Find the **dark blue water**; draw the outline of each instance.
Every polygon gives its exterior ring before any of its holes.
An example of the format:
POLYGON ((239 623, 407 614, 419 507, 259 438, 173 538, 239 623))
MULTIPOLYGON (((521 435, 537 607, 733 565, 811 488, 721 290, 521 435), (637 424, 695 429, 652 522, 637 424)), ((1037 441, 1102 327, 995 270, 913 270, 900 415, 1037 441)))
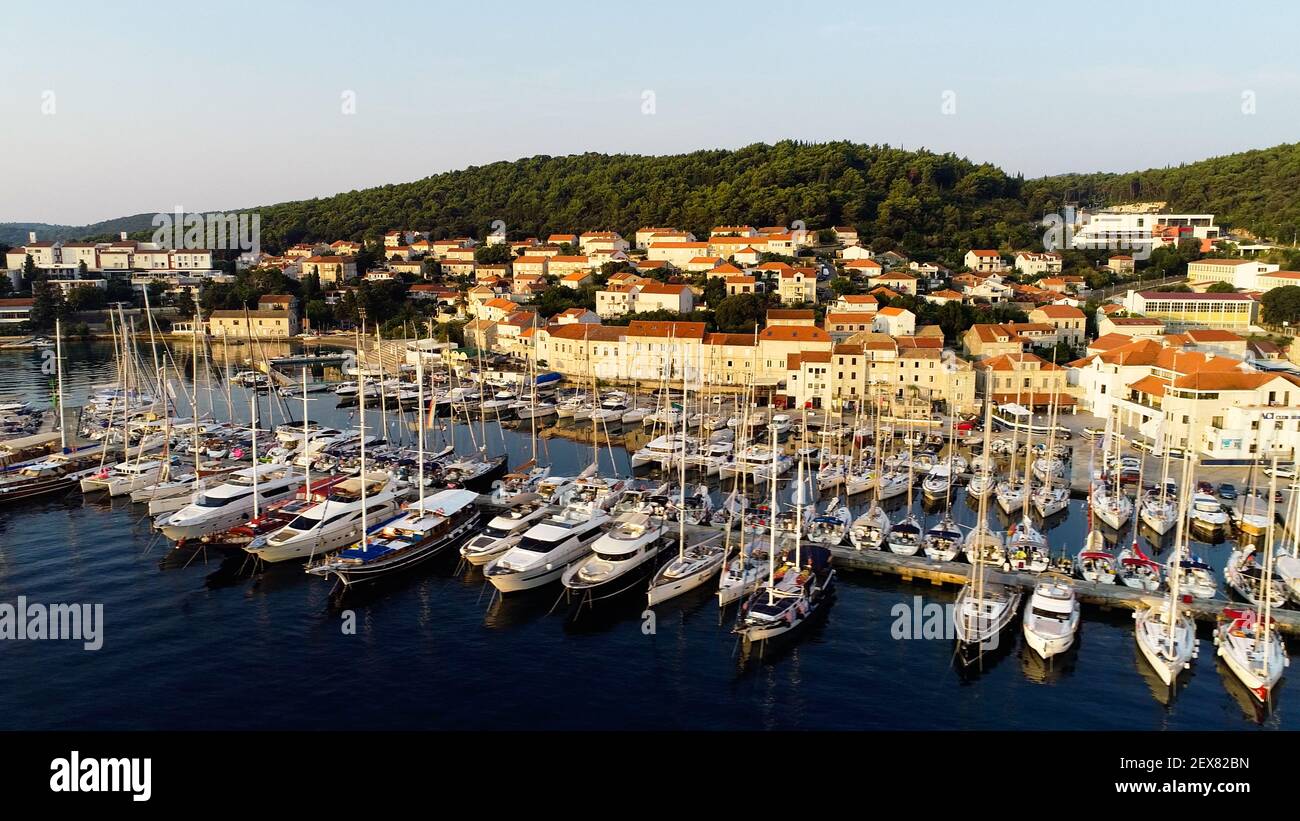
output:
MULTIPOLYGON (((456 574, 454 558, 362 596, 331 598, 331 585, 290 566, 250 578, 235 562, 201 561, 176 567, 130 501, 85 499, 77 494, 0 512, 0 601, 87 602, 104 604, 104 648, 90 653, 74 642, 0 641, 0 729, 328 728, 948 729, 955 728, 1237 729, 1250 727, 1295 728, 1288 682, 1283 684, 1271 713, 1262 714, 1214 657, 1208 635, 1202 634, 1199 660, 1171 701, 1137 655, 1129 614, 1086 609, 1077 650, 1048 668, 1023 646, 1017 626, 979 670, 962 670, 949 641, 892 639, 895 605, 952 601, 953 591, 844 572, 828 617, 789 646, 759 657, 742 653, 707 591, 659 606, 649 632, 636 599, 570 620, 554 586, 522 599, 494 600, 477 572, 456 574), (342 629, 354 617, 354 635, 342 629)), ((0 352, 0 397, 45 398, 49 387, 36 352, 0 352)), ((74 345, 67 351, 69 394, 113 378, 105 346, 74 345)), ((559 472, 575 472, 591 460, 590 445, 549 437, 538 444, 559 472)), ((1055 550, 1076 553, 1085 523, 1079 502, 1048 531, 1055 550)), ((508 447, 514 464, 529 457, 533 443, 527 429, 488 432, 492 448, 508 447)), ((312 417, 341 425, 356 409, 335 409, 329 394, 311 408, 312 417)), ((1205 558, 1220 567, 1230 547, 1198 545, 1205 558)), ((231 398, 238 417, 247 419, 248 396, 236 388, 231 398)), ((959 495, 955 506, 966 522, 976 516, 959 495)), ((612 468, 626 470, 626 453, 615 448, 612 468)), ((224 392, 212 398, 224 415, 224 392)))

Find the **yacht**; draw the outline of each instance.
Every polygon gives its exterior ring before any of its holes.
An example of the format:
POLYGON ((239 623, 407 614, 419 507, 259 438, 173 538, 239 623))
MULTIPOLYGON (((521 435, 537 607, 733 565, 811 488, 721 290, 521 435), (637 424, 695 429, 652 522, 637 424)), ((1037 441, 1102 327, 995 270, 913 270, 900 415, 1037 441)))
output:
POLYGON ((1217 654, 1257 700, 1266 704, 1290 661, 1279 632, 1270 619, 1267 629, 1264 620, 1254 610, 1224 609, 1216 628, 1214 639, 1217 654))
POLYGON ((0 504, 13 503, 62 491, 67 491, 78 485, 82 478, 100 472, 102 457, 99 453, 99 445, 93 451, 82 454, 55 454, 37 462, 28 463, 14 472, 0 476, 0 504))
POLYGON ((1068 508, 1070 497, 1069 490, 1066 486, 1054 485, 1043 485, 1034 490, 1031 496, 1032 505, 1041 517, 1046 519, 1068 508))
POLYGON ((1213 535, 1225 528, 1228 522, 1228 517, 1219 500, 1210 494, 1198 492, 1193 496, 1190 514, 1190 522, 1192 526, 1207 535, 1213 535))
POLYGON ((835 573, 830 564, 830 552, 823 546, 810 546, 806 549, 807 562, 802 568, 789 561, 780 568, 772 570, 773 583, 761 587, 752 594, 743 607, 741 620, 734 631, 750 644, 769 641, 791 634, 812 621, 823 608, 829 604, 834 592, 835 573))
POLYGON ((224 550, 241 550, 249 546, 255 539, 266 536, 285 526, 300 514, 326 499, 330 490, 347 477, 340 474, 335 474, 312 480, 310 487, 303 485, 293 497, 268 504, 261 514, 248 521, 225 530, 203 535, 198 540, 201 546, 224 550))
POLYGON ((267 563, 306 558, 332 552, 361 539, 363 481, 365 490, 366 519, 377 522, 390 518, 397 512, 399 504, 410 495, 411 489, 385 472, 369 471, 363 476, 351 477, 334 486, 325 500, 303 512, 284 527, 266 536, 254 539, 245 550, 267 563))
POLYGON ((1023 595, 1019 586, 987 581, 987 569, 978 565, 972 572, 972 581, 963 586, 956 600, 954 611, 955 632, 960 643, 964 646, 993 649, 996 645, 998 636, 1010 623, 1018 611, 1023 595))
POLYGON ((512 497, 506 509, 492 519, 460 549, 460 555, 471 565, 481 566, 517 544, 523 533, 550 512, 544 497, 534 493, 512 497))
POLYGON ((490 490, 494 481, 505 474, 507 459, 507 455, 503 453, 497 456, 491 457, 481 451, 469 457, 457 459, 449 462, 444 466, 440 480, 448 486, 479 492, 486 492, 490 490))
POLYGON ((293 495, 302 485, 305 477, 286 464, 259 464, 233 473, 224 482, 197 495, 193 502, 158 521, 157 526, 167 538, 177 542, 228 529, 252 517, 255 504, 264 505, 293 495))
POLYGON ((1010 529, 1006 542, 1006 558, 1013 570, 1039 573, 1047 569, 1050 563, 1050 552, 1046 537, 1034 527, 1027 516, 1010 529))
POLYGON ((779 413, 774 415, 768 425, 768 431, 775 436, 782 436, 790 431, 792 424, 792 420, 790 415, 779 413))
POLYGON ((135 490, 156 483, 164 467, 166 460, 154 457, 146 457, 124 461, 85 476, 80 481, 80 487, 83 493, 106 492, 112 497, 128 494, 135 490))
MULTIPOLYGON (((1252 605, 1258 605, 1265 598, 1264 571, 1262 563, 1257 560, 1257 550, 1251 546, 1238 546, 1230 554, 1224 569, 1224 576, 1227 583, 1239 596, 1252 605)), ((1286 602, 1286 589, 1281 580, 1274 576, 1268 579, 1269 604, 1273 607, 1280 607, 1286 602)))
POLYGON ((952 472, 947 464, 939 464, 932 468, 922 481, 922 488, 925 498, 932 500, 942 499, 950 493, 952 482, 952 472))
POLYGON ((683 452, 685 434, 678 433, 658 436, 632 454, 630 458, 631 467, 635 469, 646 465, 655 464, 666 470, 674 466, 683 452))
POLYGON ((714 538, 681 548, 678 554, 660 569, 651 580, 648 592, 648 606, 653 606, 700 587, 721 570, 727 553, 726 548, 714 538))
POLYGON ((833 499, 827 506, 823 515, 814 517, 806 526, 806 538, 814 543, 832 546, 840 545, 844 540, 848 532, 852 518, 851 510, 845 505, 839 504, 839 499, 833 499))
POLYGON ((582 601, 587 602, 610 597, 642 584, 654 567, 655 561, 664 545, 665 524, 643 513, 626 513, 614 520, 609 529, 591 545, 592 554, 567 568, 561 576, 562 585, 569 591, 583 594, 582 601))
POLYGON ((707 476, 715 476, 720 474, 722 467, 730 461, 733 450, 733 443, 729 441, 710 442, 699 447, 693 452, 688 454, 686 458, 686 469, 694 469, 703 473, 707 476))
POLYGON ((892 525, 888 515, 880 506, 878 502, 873 502, 867 512, 858 517, 853 523, 849 531, 849 541, 856 549, 861 550, 867 549, 878 550, 883 548, 892 525))
POLYGON ((923 540, 923 551, 928 558, 940 561, 954 561, 958 555, 962 552, 964 539, 961 530, 950 514, 946 514, 937 524, 926 531, 923 540))
POLYGON ((1163 584, 1160 564, 1147 557, 1135 543, 1133 546, 1122 549, 1118 555, 1117 577, 1125 586, 1146 592, 1157 592, 1163 584))
POLYGON ((1165 685, 1172 685, 1182 671, 1189 668, 1196 651, 1196 643, 1194 623, 1186 613, 1177 610, 1177 602, 1156 600, 1147 602, 1133 614, 1136 624, 1136 640, 1141 653, 1158 675, 1165 685))
POLYGON ((1067 577, 1052 573, 1044 576, 1037 584, 1031 597, 1022 622, 1023 631, 1027 645, 1044 660, 1065 652, 1074 644, 1080 620, 1080 604, 1067 577))
POLYGON ((306 568, 306 572, 323 577, 333 576, 346 586, 369 581, 411 568, 430 559, 469 536, 480 521, 480 514, 475 505, 477 493, 462 489, 447 489, 421 499, 404 508, 397 516, 372 527, 370 532, 358 542, 306 568))
POLYGON ((1076 557, 1075 565, 1082 578, 1087 581, 1105 584, 1116 584, 1117 574, 1115 566, 1115 558, 1107 548, 1099 530, 1090 530, 1086 538, 1084 547, 1076 557))
POLYGON ((1194 598, 1207 599, 1214 599, 1218 594, 1218 580, 1213 568, 1196 555, 1192 554, 1187 556, 1177 563, 1176 572, 1178 576, 1180 590, 1185 591, 1194 598))
POLYGON ((570 565, 582 559, 601 536, 603 528, 611 519, 604 509, 571 505, 535 524, 525 532, 518 543, 487 564, 484 570, 485 577, 502 593, 510 593, 537 588, 559 579, 570 565))
POLYGON ((507 474, 499 481, 494 483, 491 498, 493 503, 499 505, 507 505, 515 498, 522 495, 534 495, 539 487, 550 475, 550 468, 537 466, 529 464, 514 472, 507 474))
POLYGON ((915 515, 910 513, 892 526, 886 538, 886 542, 890 551, 898 555, 911 556, 916 554, 921 546, 922 529, 918 520, 915 515))
POLYGON ((1171 530, 1178 519, 1178 508, 1176 498, 1168 494, 1161 494, 1158 490, 1146 493, 1141 500, 1139 512, 1140 520, 1158 534, 1164 536, 1171 530))
POLYGON ((1090 498, 1093 509, 1093 514, 1104 523, 1115 530, 1120 530, 1127 524, 1133 514, 1133 503, 1126 494, 1103 481, 1094 482, 1090 498))
POLYGON ((719 608, 723 608, 753 593, 767 578, 769 544, 755 542, 747 545, 727 562, 720 575, 718 593, 719 608))

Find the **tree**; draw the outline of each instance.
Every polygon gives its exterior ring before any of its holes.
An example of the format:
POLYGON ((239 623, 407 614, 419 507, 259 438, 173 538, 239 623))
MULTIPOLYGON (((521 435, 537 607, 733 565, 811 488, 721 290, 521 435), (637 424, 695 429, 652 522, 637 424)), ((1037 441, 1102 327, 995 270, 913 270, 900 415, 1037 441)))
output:
POLYGON ((1283 323, 1295 323, 1300 321, 1300 286, 1286 286, 1272 289, 1264 293, 1261 299, 1263 321, 1275 325, 1279 325, 1283 323))
POLYGON ((1209 286, 1206 290, 1207 293, 1235 293, 1236 289, 1231 283, 1225 282, 1215 282, 1209 286))
POLYGON ((305 312, 307 317, 313 330, 319 331, 330 323, 333 317, 330 306, 320 299, 314 299, 306 304, 305 312))
POLYGON ((9 272, 5 271, 0 271, 0 298, 9 297, 13 290, 13 284, 9 272))
POLYGON ((107 293, 104 289, 91 285, 81 285, 72 289, 66 297, 66 303, 68 311, 75 312, 101 310, 107 306, 107 293))
POLYGON ((40 276, 33 283, 32 291, 33 295, 33 305, 30 316, 33 329, 39 331, 47 331, 53 328, 56 319, 61 319, 66 313, 66 306, 61 289, 56 285, 50 283, 46 277, 40 276))
POLYGON ((484 264, 504 264, 510 261, 511 256, 510 247, 507 243, 483 244, 474 250, 475 263, 484 264))
POLYGON ((37 275, 37 270, 33 258, 30 254, 26 254, 23 266, 23 278, 24 288, 29 290, 33 288, 37 275))
POLYGON ((725 332, 752 332, 756 325, 762 325, 765 320, 766 308, 766 300, 759 294, 739 294, 725 298, 715 309, 715 319, 718 329, 725 332))

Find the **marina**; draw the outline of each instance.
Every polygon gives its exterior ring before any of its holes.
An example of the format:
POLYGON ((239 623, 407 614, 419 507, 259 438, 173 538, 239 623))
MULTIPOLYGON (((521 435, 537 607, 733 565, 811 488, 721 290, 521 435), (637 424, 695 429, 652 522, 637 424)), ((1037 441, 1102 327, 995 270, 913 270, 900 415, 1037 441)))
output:
MULTIPOLYGON (((1019 687, 1073 683, 1106 692, 1133 715, 1141 715, 1156 705, 1161 725, 1185 720, 1187 726, 1204 726, 1207 720, 1281 727, 1285 721, 1286 683, 1267 706, 1235 687, 1238 683, 1219 662, 1221 683, 1202 681, 1195 669, 1214 666, 1209 648, 1215 623, 1227 605, 1235 606, 1227 585, 1220 583, 1217 598, 1205 600, 1182 596, 1183 609, 1202 624, 1199 642, 1206 645, 1192 672, 1173 687, 1153 684, 1146 677, 1155 675, 1133 651, 1132 614, 1150 603, 1151 594, 1119 584, 1102 584, 1075 577, 1070 583, 1084 609, 1080 635, 1087 637, 1059 657, 1046 662, 1026 645, 1018 649, 1008 630, 1001 649, 988 651, 975 666, 954 662, 952 641, 895 641, 891 633, 918 608, 947 607, 971 577, 971 565, 964 561, 935 560, 918 551, 915 555, 901 555, 888 549, 858 549, 852 545, 845 531, 825 545, 837 578, 834 597, 814 623, 785 646, 751 647, 730 629, 739 617, 736 604, 727 609, 717 607, 717 575, 703 587, 647 608, 645 593, 649 570, 668 565, 682 536, 686 545, 736 544, 738 527, 728 537, 723 518, 737 475, 709 476, 704 462, 693 463, 689 485, 707 492, 716 519, 695 521, 662 520, 659 531, 644 530, 656 522, 653 492, 666 493, 670 508, 676 500, 671 489, 682 481, 681 436, 663 440, 666 428, 654 419, 647 426, 637 417, 629 424, 551 418, 543 423, 533 418, 489 419, 473 404, 467 404, 468 416, 425 417, 400 400, 389 407, 381 396, 364 403, 342 399, 327 391, 283 398, 281 404, 251 381, 248 386, 219 384, 208 396, 198 400, 204 416, 213 415, 210 427, 229 410, 236 429, 247 429, 253 414, 280 432, 259 446, 269 449, 289 442, 346 437, 339 432, 359 428, 366 413, 365 429, 374 432, 374 459, 384 459, 388 447, 413 448, 418 443, 416 419, 426 418, 429 456, 411 462, 415 465, 464 464, 459 470, 473 469, 473 454, 486 446, 488 454, 504 453, 503 465, 546 464, 549 470, 520 474, 519 494, 544 485, 546 474, 576 476, 584 465, 621 484, 654 481, 659 487, 645 498, 652 514, 629 520, 626 540, 658 532, 668 547, 635 574, 627 573, 627 583, 605 587, 619 595, 608 597, 589 592, 575 596, 556 580, 545 583, 541 589, 502 596, 491 587, 485 565, 465 562, 451 549, 430 557, 395 578, 361 585, 355 590, 341 590, 354 585, 324 584, 312 575, 331 576, 350 565, 321 562, 319 574, 304 573, 301 561, 266 563, 250 561, 250 553, 207 548, 202 541, 182 539, 179 545, 146 525, 138 503, 124 496, 83 496, 78 492, 44 498, 24 510, 0 509, 0 585, 12 591, 46 588, 82 592, 116 601, 116 607, 155 613, 161 621, 129 629, 127 640, 134 646, 150 637, 187 634, 188 612, 223 613, 246 639, 214 645, 208 651, 221 660, 260 658, 265 666, 273 650, 325 674, 352 645, 334 624, 347 613, 363 613, 367 648, 382 669, 389 641, 410 655, 414 637, 423 636, 417 659, 437 649, 463 661, 477 657, 503 642, 527 660, 542 648, 568 654, 586 645, 617 647, 627 669, 598 668, 621 679, 643 664, 666 664, 658 649, 666 631, 693 649, 676 663, 711 670, 704 680, 714 682, 708 695, 699 692, 700 682, 689 686, 695 697, 720 698, 737 687, 756 698, 760 691, 783 694, 779 698, 807 706, 807 692, 791 690, 789 676, 809 665, 824 666, 832 681, 863 679, 884 687, 884 661, 911 671, 907 676, 926 683, 919 689, 959 703, 976 679, 999 678, 1009 698, 1026 696, 1019 687), (88 525, 100 530, 108 537, 74 545, 72 555, 84 557, 72 566, 85 568, 90 555, 107 571, 69 575, 65 547, 88 525), (276 612, 275 624, 285 625, 306 644, 289 648, 287 636, 269 634, 245 620, 259 613, 276 612), (632 453, 660 439, 663 461, 633 470, 632 453), (433 622, 420 617, 412 626, 400 614, 421 602, 441 613, 433 622), (1235 713, 1214 712, 1221 718, 1211 719, 1197 705, 1209 697, 1235 706, 1235 713), (273 416, 301 406, 305 397, 313 423, 305 428, 291 416, 278 419, 273 416), (240 598, 257 602, 253 613, 240 613, 240 598), (158 591, 139 604, 136 593, 151 586, 158 591), (430 631, 435 623, 456 625, 455 631, 430 631), (539 634, 551 628, 559 630, 549 641, 539 634), (1021 657, 1019 666, 1005 661, 1007 654, 1021 657), (953 683, 964 689, 943 695, 953 683), (642 633, 648 619, 654 632, 642 633), (20 531, 26 535, 18 541, 11 537, 20 531), (1024 685, 1008 683, 1009 674, 1024 685)), ((775 484, 762 478, 769 467, 756 450, 753 470, 745 474, 751 506, 775 496, 783 506, 815 478, 815 467, 833 464, 834 454, 852 452, 854 437, 829 440, 797 413, 786 412, 784 423, 796 429, 782 434, 778 449, 765 448, 766 458, 789 459, 793 466, 782 470, 775 484), (809 458, 814 449, 794 435, 801 428, 813 434, 806 441, 830 452, 809 458)), ((955 449, 950 440, 926 439, 939 450, 935 462, 958 457, 968 466, 950 477, 942 470, 935 471, 937 493, 921 493, 921 479, 932 474, 914 473, 915 492, 886 499, 883 503, 890 521, 898 522, 909 509, 921 528, 931 528, 939 519, 945 493, 950 494, 950 514, 960 531, 968 531, 977 519, 977 499, 964 492, 978 458, 976 436, 965 436, 955 449)), ((1075 487, 1064 511, 1038 521, 1057 560, 1074 554, 1085 541, 1082 529, 1088 520, 1086 493, 1075 487)), ((114 350, 101 343, 80 343, 69 350, 70 394, 93 400, 90 388, 112 377, 114 350)), ((484 485, 472 497, 480 528, 508 508, 500 492, 484 485)), ((1033 593, 1038 575, 994 566, 988 569, 987 581, 1033 593)), ((1228 561, 1232 542, 1192 542, 1193 550, 1219 569, 1228 561)), ((182 343, 175 344, 177 382, 186 381, 185 393, 197 384, 206 389, 204 374, 194 381, 194 361, 185 362, 182 343)), ((1300 626, 1300 611, 1280 606, 1271 614, 1278 633, 1292 637, 1300 626)), ((1167 557, 1173 534, 1162 537, 1142 527, 1140 541, 1152 557, 1167 557)), ((25 374, 19 388, 41 384, 30 352, 6 353, 25 374)), ((427 716, 428 726, 486 726, 492 719, 427 716)), ((759 444, 772 436, 767 420, 775 411, 758 407, 752 420, 759 444)), ((847 498, 846 514, 853 522, 868 509, 869 490, 847 498)), ((178 684, 195 674, 187 668, 211 670, 208 663, 191 662, 187 653, 184 667, 163 677, 178 684)), ((1011 528, 1015 521, 990 503, 987 524, 999 531, 1011 528)), ((896 456, 921 454, 902 432, 890 447, 896 456)), ((1017 722, 998 710, 976 720, 966 717, 967 726, 995 726, 996 717, 1017 722)), ((1128 532, 1107 532, 1103 542, 1113 550, 1131 539, 1128 532)), ((806 496, 819 514, 835 491, 806 496)), ((1060 709, 1059 696, 1030 696, 1045 709, 1060 709)), ((379 551, 390 551, 411 527, 403 524, 379 551)), ((584 588, 607 572, 594 567, 583 570, 584 588)), ((773 726, 827 726, 814 717, 773 726)), ((1077 450, 1064 462, 1071 475, 1079 475, 1077 450)), ((467 528, 447 531, 462 544, 473 534, 467 528)), ((32 678, 24 685, 16 680, 19 701, 36 683, 32 678)), ((630 403, 653 410, 654 397, 639 397, 630 403)), ((926 726, 926 710, 919 705, 913 726, 926 726)), ((823 545, 803 540, 800 551, 807 555, 823 545)), ((564 507, 554 502, 538 515, 557 515, 564 507)), ((177 707, 170 718, 190 721, 188 710, 177 707)), ((346 539, 330 548, 347 560, 346 539)), ((199 700, 222 704, 226 698, 215 692, 199 700)), ((179 442, 198 430, 198 425, 180 431, 179 442)), ((583 386, 567 385, 556 402, 583 386)), ((333 384, 347 384, 348 377, 339 371, 333 384)), ((326 377, 319 369, 313 375, 299 374, 297 379, 326 377)), ((105 713, 102 726, 114 726, 116 719, 105 713)), ((763 543, 769 536, 755 533, 750 542, 763 543)), ((887 723, 874 724, 869 716, 861 726, 894 726, 887 723)), ((305 714, 289 721, 294 727, 307 720, 305 714)), ((736 431, 721 424, 729 412, 719 412, 721 429, 736 431)), ((1076 439, 1073 446, 1091 449, 1091 445, 1076 439)), ((659 703, 656 695, 643 694, 651 704, 659 703)), ((337 464, 358 465, 347 456, 337 464)), ((939 436, 938 429, 930 429, 925 437, 939 436)), ((465 695, 470 703, 481 703, 476 696, 465 695)), ((126 714, 140 718, 138 711, 127 709, 126 714)), ((748 722, 735 715, 737 727, 748 722)), ((1231 477, 1246 486, 1238 472, 1231 477)), ((277 475, 264 470, 257 477, 277 475)), ((280 671, 279 660, 269 666, 280 671)), ((287 668, 274 675, 290 675, 287 668)), ((332 473, 336 488, 340 476, 332 473)), ((36 722, 32 726, 58 726, 36 722)))

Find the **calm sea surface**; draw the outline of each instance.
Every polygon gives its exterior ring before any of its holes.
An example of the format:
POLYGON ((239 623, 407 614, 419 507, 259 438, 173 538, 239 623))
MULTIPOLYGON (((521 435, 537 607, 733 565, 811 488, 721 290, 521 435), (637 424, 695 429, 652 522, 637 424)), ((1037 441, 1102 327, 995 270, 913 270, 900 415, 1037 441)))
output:
MULTIPOLYGON (((1078 649, 1048 668, 1023 646, 1018 625, 979 671, 962 671, 947 640, 894 640, 895 605, 952 601, 952 592, 844 571, 829 617, 784 649, 746 657, 730 633, 734 610, 721 619, 714 599, 704 591, 657 607, 649 635, 637 598, 570 620, 564 606, 555 608, 558 584, 521 599, 494 600, 478 571, 457 573, 453 556, 375 591, 338 600, 328 584, 292 566, 249 577, 237 561, 197 560, 185 567, 164 560, 169 547, 151 533, 143 510, 126 500, 85 499, 77 493, 0 511, 0 602, 102 602, 105 620, 103 649, 87 653, 78 642, 0 641, 0 729, 328 728, 871 729, 1220 729, 1300 727, 1292 682, 1283 682, 1272 713, 1262 714, 1216 659, 1206 630, 1202 627, 1199 659, 1171 701, 1137 655, 1129 614, 1085 608, 1078 649), (355 616, 355 635, 341 629, 348 614, 355 616)), ((50 386, 37 351, 0 351, 0 397, 48 401, 50 386)), ((107 345, 73 344, 66 349, 69 403, 114 377, 107 345)), ((562 474, 576 472, 592 460, 591 446, 556 437, 539 440, 540 454, 562 474)), ((1086 522, 1080 500, 1047 532, 1055 551, 1077 552, 1086 522)), ((488 428, 493 453, 506 446, 515 465, 532 455, 529 427, 488 428)), ((330 424, 353 422, 356 408, 335 408, 333 394, 318 394, 310 416, 330 424)), ((225 388, 200 385, 201 409, 227 414, 225 388)), ((625 451, 602 450, 601 472, 628 473, 625 451)), ((1203 558, 1222 568, 1230 547, 1196 545, 1203 558)), ((235 387, 229 400, 237 419, 248 420, 248 395, 235 387)), ((959 493, 953 504, 965 523, 977 516, 959 493)), ((454 434, 468 448, 469 432, 460 424, 454 434)))

